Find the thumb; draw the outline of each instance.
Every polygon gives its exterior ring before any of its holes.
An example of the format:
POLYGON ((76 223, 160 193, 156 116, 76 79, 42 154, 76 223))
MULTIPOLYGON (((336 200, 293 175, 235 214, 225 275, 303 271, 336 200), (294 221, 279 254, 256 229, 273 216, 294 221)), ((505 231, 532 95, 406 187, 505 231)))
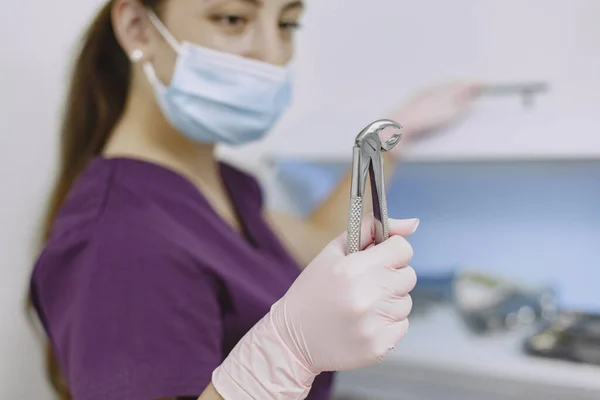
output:
POLYGON ((398 236, 407 237, 413 234, 417 229, 421 221, 417 218, 413 218, 411 219, 388 219, 388 227, 389 235, 392 236, 396 235, 398 236))
MULTIPOLYGON (((416 218, 410 219, 394 219, 388 218, 388 230, 390 236, 398 236, 407 237, 414 233, 418 227, 420 221, 416 218)), ((369 213, 364 216, 361 224, 360 243, 360 249, 363 250, 375 242, 375 224, 378 223, 375 219, 373 213, 369 213)), ((343 232, 334 240, 335 246, 345 254, 347 249, 347 232, 343 232)))

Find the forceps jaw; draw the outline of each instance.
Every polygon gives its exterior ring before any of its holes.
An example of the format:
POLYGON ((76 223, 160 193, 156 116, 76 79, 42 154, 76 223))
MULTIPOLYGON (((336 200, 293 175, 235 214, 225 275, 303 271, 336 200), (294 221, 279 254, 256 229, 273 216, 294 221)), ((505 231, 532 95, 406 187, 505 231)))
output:
POLYGON ((401 125, 394 121, 389 119, 382 119, 374 122, 365 127, 357 136, 355 140, 355 145, 361 146, 364 141, 371 137, 376 137, 381 145, 379 146, 382 151, 390 151, 400 140, 402 135, 398 133, 394 133, 389 139, 382 143, 379 134, 383 129, 388 128, 402 129, 401 125))
POLYGON ((401 140, 402 134, 394 133, 387 141, 382 142, 379 135, 382 130, 389 127, 397 129, 402 129, 401 125, 392 120, 386 119, 382 119, 374 122, 365 127, 356 137, 353 153, 351 196, 356 196, 363 197, 366 187, 367 176, 371 165, 375 164, 382 169, 383 163, 381 152, 390 150, 401 140))

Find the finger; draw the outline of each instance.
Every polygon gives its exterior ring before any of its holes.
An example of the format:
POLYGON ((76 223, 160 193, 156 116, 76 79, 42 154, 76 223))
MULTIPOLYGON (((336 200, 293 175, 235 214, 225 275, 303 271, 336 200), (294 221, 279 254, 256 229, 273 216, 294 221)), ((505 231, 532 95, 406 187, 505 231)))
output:
POLYGON ((400 268, 408 265, 412 259, 414 252, 412 247, 406 239, 398 235, 390 237, 384 242, 367 249, 359 254, 365 258, 365 262, 370 266, 381 267, 386 267, 394 269, 400 268))
POLYGON ((464 85, 463 89, 460 94, 459 98, 463 101, 468 101, 472 100, 477 97, 481 92, 485 85, 481 83, 470 83, 464 85))
POLYGON ((413 303, 410 294, 405 296, 390 296, 384 299, 377 307, 377 313, 385 320, 392 323, 401 321, 407 318, 411 312, 413 303))
MULTIPOLYGON (((416 218, 411 219, 388 219, 388 233, 390 237, 394 236, 407 237, 413 234, 419 226, 420 220, 416 218)), ((360 246, 361 250, 365 250, 368 247, 374 244, 376 235, 376 224, 379 223, 371 213, 368 220, 364 221, 361 234, 361 241, 360 246), (368 235, 364 233, 368 231, 368 235)))
POLYGON ((410 266, 405 266, 405 267, 393 269, 391 268, 385 268, 382 279, 390 297, 403 297, 408 295, 414 288, 417 282, 417 276, 415 270, 410 266))
MULTIPOLYGON (((396 236, 407 237, 413 234, 419 226, 420 220, 416 218, 410 219, 388 219, 388 232, 389 236, 396 236)), ((376 224, 381 223, 375 219, 373 213, 371 213, 366 215, 362 223, 361 230, 360 250, 364 250, 368 247, 374 244, 376 235, 376 224)))
MULTIPOLYGON (((388 218, 388 231, 390 236, 398 235, 400 236, 407 237, 414 233, 418 227, 420 222, 419 218, 405 219, 396 219, 388 218)), ((375 220, 373 213, 369 213, 363 216, 360 231, 360 241, 359 246, 362 251, 374 243, 375 237, 375 224, 380 223, 375 220)), ((348 232, 346 231, 340 234, 333 242, 333 244, 344 253, 346 253, 348 232)))
POLYGON ((469 92, 474 95, 476 95, 480 93, 483 89, 485 86, 483 83, 477 82, 469 85, 469 92))
POLYGON ((391 324, 386 331, 387 341, 392 344, 391 348, 390 350, 394 348, 406 335, 408 331, 409 327, 409 319, 404 319, 400 321, 392 324, 391 324))
POLYGON ((361 225, 360 242, 359 246, 361 250, 363 250, 375 242, 375 225, 377 222, 375 219, 374 215, 372 212, 363 216, 362 224, 361 225))
POLYGON ((381 332, 381 336, 378 338, 377 345, 375 350, 378 355, 377 361, 380 362, 390 351, 394 349, 397 345, 405 336, 409 328, 409 319, 404 319, 398 322, 391 323, 381 332))

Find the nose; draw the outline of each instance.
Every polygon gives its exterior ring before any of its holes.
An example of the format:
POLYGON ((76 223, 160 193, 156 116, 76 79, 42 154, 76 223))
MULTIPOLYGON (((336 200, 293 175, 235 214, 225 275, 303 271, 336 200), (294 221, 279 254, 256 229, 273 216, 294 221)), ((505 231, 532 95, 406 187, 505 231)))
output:
POLYGON ((279 66, 286 64, 288 55, 286 53, 285 45, 280 34, 279 27, 275 24, 271 23, 269 24, 263 23, 256 27, 250 41, 243 56, 279 66))

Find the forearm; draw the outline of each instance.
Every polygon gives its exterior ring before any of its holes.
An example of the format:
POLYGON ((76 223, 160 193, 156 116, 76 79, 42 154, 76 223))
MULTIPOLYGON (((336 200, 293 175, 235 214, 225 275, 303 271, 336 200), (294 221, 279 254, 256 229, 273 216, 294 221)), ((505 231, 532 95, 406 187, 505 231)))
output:
POLYGON ((225 400, 217 391, 211 382, 198 398, 198 400, 225 400))
POLYGON ((289 310, 284 299, 280 299, 271 308, 268 314, 263 317, 237 344, 218 368, 212 373, 212 381, 215 390, 226 400, 300 400, 306 397, 318 372, 310 370, 297 353, 293 353, 290 349, 291 340, 287 335, 281 336, 290 322, 285 318, 289 310))
POLYGON ((198 399, 199 400, 225 400, 223 397, 222 398, 218 392, 217 392, 212 383, 209 384, 209 385, 198 399))

